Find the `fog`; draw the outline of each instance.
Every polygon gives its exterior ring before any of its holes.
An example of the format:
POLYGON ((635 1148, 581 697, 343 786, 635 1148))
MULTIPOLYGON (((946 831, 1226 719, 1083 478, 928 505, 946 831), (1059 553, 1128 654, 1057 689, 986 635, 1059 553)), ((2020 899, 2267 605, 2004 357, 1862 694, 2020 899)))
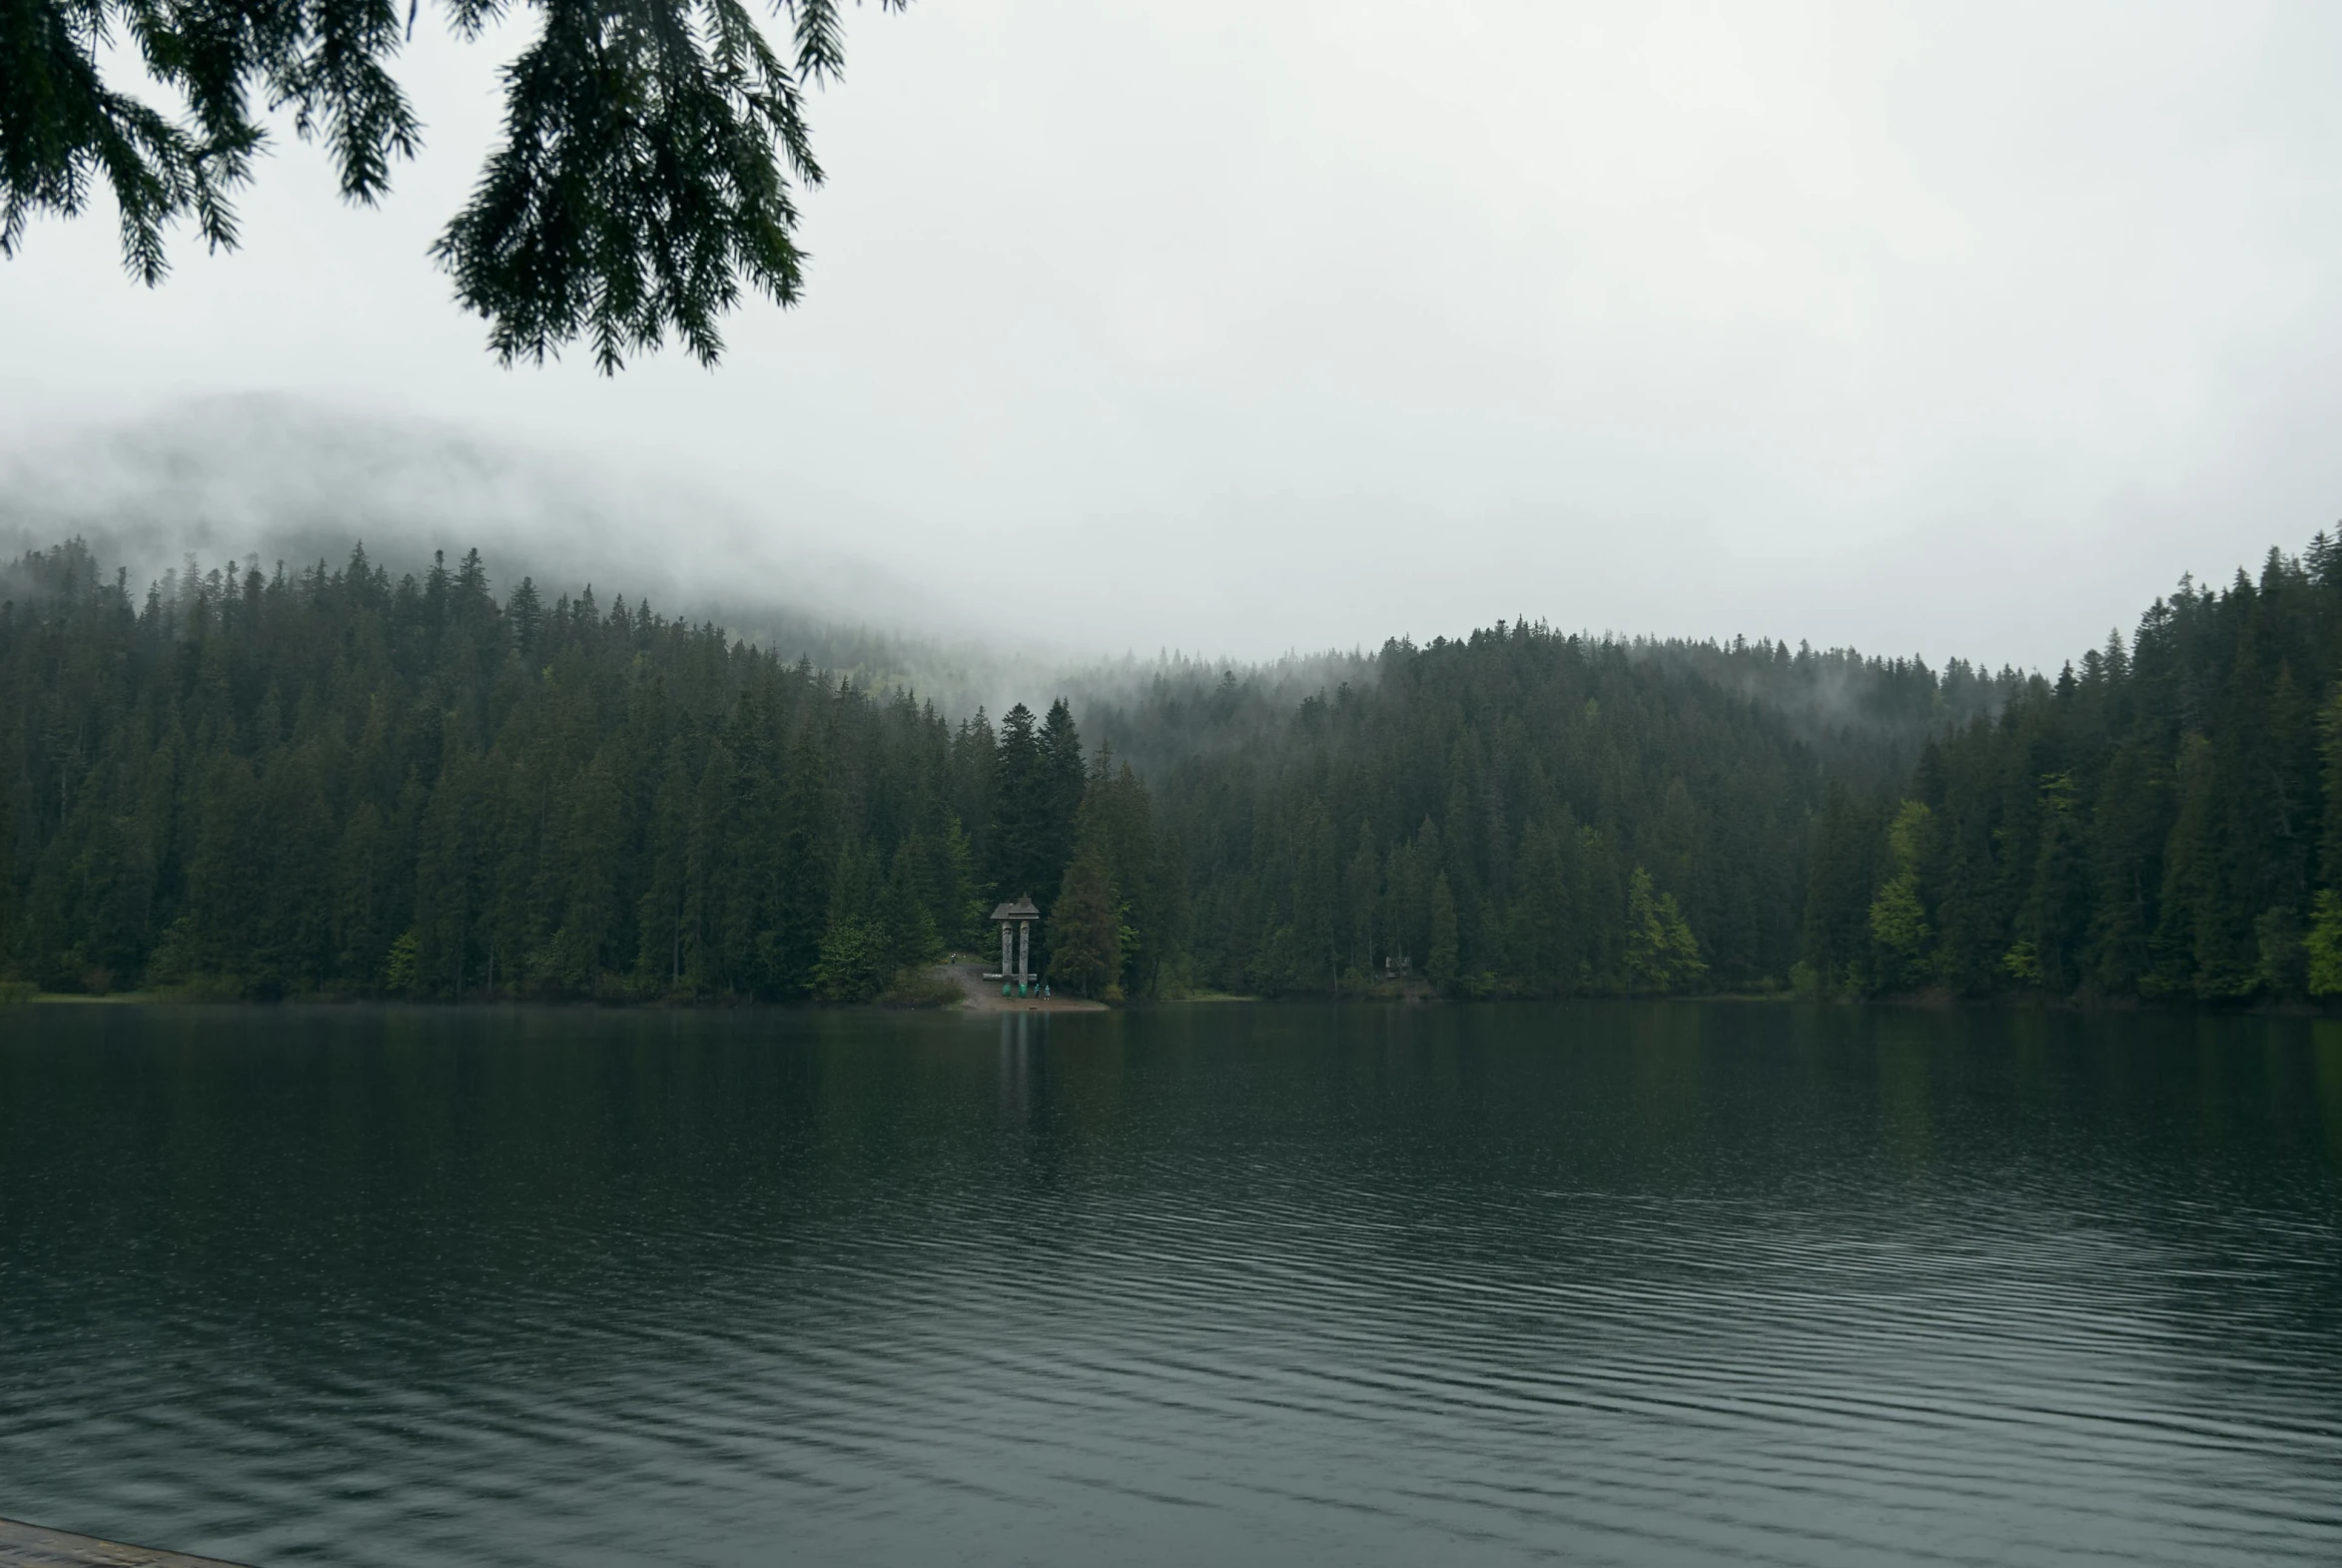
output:
POLYGON ((4 562, 72 537, 86 541, 104 571, 126 571, 134 595, 175 569, 343 567, 357 548, 394 573, 421 573, 440 552, 450 564, 477 547, 499 598, 530 576, 550 595, 593 586, 605 607, 616 597, 671 617, 705 621, 872 690, 908 690, 955 718, 1072 691, 1088 703, 1127 701, 1160 676, 1185 687, 1207 686, 1235 664, 1281 702, 1374 672, 1356 656, 1288 655, 1271 659, 1165 647, 1114 656, 1052 634, 1044 623, 1003 625, 989 600, 960 591, 947 564, 913 558, 898 569, 810 529, 776 527, 721 492, 666 478, 654 483, 625 463, 515 444, 483 444, 456 425, 324 415, 279 396, 250 395, 202 400, 124 426, 91 428, 0 457, 0 598, 10 586, 4 562))
POLYGON ((251 395, 196 402, 126 426, 85 430, 0 459, 0 554, 10 558, 70 537, 87 541, 103 569, 127 571, 134 592, 192 560, 199 567, 343 566, 358 548, 394 573, 421 572, 439 551, 451 562, 477 547, 498 597, 531 576, 551 595, 592 586, 606 607, 616 597, 672 617, 708 621, 873 689, 910 688, 957 714, 993 708, 1097 659, 1070 647, 993 640, 961 618, 942 582, 879 565, 813 533, 773 528, 724 495, 670 479, 651 482, 629 464, 508 443, 484 444, 456 425, 325 416, 280 397, 251 395))
POLYGON ((2190 570, 2215 579, 2330 522, 2342 505, 2335 367, 2342 366, 2342 101, 2329 91, 2342 14, 2319 6, 1566 6, 1325 4, 922 4, 852 14, 848 78, 814 105, 829 188, 806 199, 809 295, 797 311, 745 308, 715 373, 668 354, 601 381, 582 355, 548 369, 497 370, 423 252, 470 182, 494 122, 493 68, 516 34, 458 47, 425 17, 406 61, 429 141, 380 212, 338 205, 323 156, 286 136, 244 204, 246 250, 223 259, 182 244, 173 281, 151 293, 120 277, 111 214, 36 224, 0 276, 0 472, 12 531, 84 527, 151 564, 355 539, 395 560, 479 544, 501 583, 521 567, 811 639, 867 626, 917 643, 932 686, 990 690, 994 669, 1172 650, 1250 658, 1460 632, 1503 616, 1651 636, 1764 636, 2055 668, 2190 570))
POLYGON ((14 542, 32 543, 76 533, 142 581, 179 562, 181 554, 341 565, 358 543, 396 568, 413 568, 436 550, 480 549, 503 587, 531 572, 556 591, 597 583, 603 595, 649 596, 692 614, 786 614, 851 625, 873 607, 934 633, 958 631, 939 572, 880 564, 811 528, 776 527, 724 493, 624 461, 476 437, 459 424, 395 418, 367 421, 315 411, 284 397, 249 395, 194 402, 128 425, 84 430, 0 459, 0 524, 14 542))

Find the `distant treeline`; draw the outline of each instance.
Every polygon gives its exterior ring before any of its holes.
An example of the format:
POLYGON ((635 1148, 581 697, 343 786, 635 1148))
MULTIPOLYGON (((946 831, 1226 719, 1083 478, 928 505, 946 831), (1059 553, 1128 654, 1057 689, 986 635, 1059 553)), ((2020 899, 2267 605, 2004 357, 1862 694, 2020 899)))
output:
POLYGON ((2321 535, 2301 562, 2273 554, 2259 584, 2179 592, 2056 681, 1761 643, 1616 642, 1515 623, 1348 662, 1355 678, 1315 692, 1184 664, 1084 696, 1084 738, 1068 701, 959 719, 618 598, 543 594, 526 579, 498 601, 477 553, 396 579, 359 552, 340 568, 187 570, 137 592, 73 542, 8 567, 0 624, 0 976, 61 991, 160 988, 196 995, 914 1000, 919 967, 950 950, 994 954, 993 903, 1029 894, 1045 909, 1039 958, 1061 988, 1110 997, 1425 988, 1452 995, 1653 994, 1710 990, 1913 991, 2228 999, 2342 992, 2342 553, 2321 535))
POLYGON ((1833 790, 1818 821, 1804 923, 1806 973, 1816 985, 1868 994, 1937 986, 1971 995, 2015 989, 2086 997, 2280 1002, 2342 991, 2342 539, 2319 534, 2298 560, 2272 550, 2257 582, 2240 570, 2225 592, 2182 585, 2148 610, 2127 646, 2118 635, 2052 680, 2028 679, 1996 717, 1947 727, 1895 792, 1833 790))
POLYGON ((1274 708, 1227 673, 1214 688, 1161 682, 1127 707, 1094 707, 1090 721, 1122 754, 1143 758, 1158 817, 1179 851, 1190 919, 1182 937, 1193 975, 1213 986, 1264 993, 1354 991, 1395 968, 1448 994, 1548 996, 1784 987, 1798 958, 1811 826, 1826 798, 1829 756, 1865 780, 1901 776, 1935 726, 1997 708, 2017 678, 1982 679, 1956 661, 1943 676, 1916 664, 1760 644, 1628 644, 1503 623, 1459 641, 1386 645, 1369 680, 1274 708))
MULTIPOLYGON (((98 990, 146 985, 209 995, 867 998, 952 945, 982 947, 996 888, 1056 901, 1078 844, 1125 885, 1144 882, 1156 853, 1136 780, 1088 766, 1067 706, 952 724, 904 694, 882 701, 717 632, 583 592, 546 601, 526 579, 497 603, 477 554, 394 582, 359 552, 341 570, 176 572, 137 598, 73 543, 18 562, 0 619, 0 774, 8 791, 0 858, 0 952, 15 975, 49 988, 98 990)), ((1118 971, 1091 984, 1153 988, 1158 957, 1146 930, 1115 945, 1118 971)))

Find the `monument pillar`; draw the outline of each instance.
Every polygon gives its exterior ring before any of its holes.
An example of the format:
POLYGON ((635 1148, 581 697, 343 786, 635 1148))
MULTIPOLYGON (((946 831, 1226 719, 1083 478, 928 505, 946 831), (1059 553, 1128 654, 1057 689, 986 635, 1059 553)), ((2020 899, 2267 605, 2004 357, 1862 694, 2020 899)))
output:
POLYGON ((1001 903, 993 912, 991 919, 1000 926, 1002 938, 1001 977, 1004 995, 1025 994, 1032 988, 1031 957, 1031 926, 1042 914, 1029 897, 1022 896, 1012 902, 1001 903))

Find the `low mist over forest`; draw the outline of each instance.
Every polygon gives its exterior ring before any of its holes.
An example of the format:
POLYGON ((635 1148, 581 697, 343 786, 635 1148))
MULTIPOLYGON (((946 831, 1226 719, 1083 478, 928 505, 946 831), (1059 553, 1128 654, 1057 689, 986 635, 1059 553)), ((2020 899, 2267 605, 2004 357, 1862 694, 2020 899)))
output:
POLYGON ((870 1000, 949 950, 985 951, 993 901, 1029 894, 1044 907, 1043 963, 1060 986, 1108 997, 1425 989, 1455 995, 1952 991, 2222 1001, 2342 991, 2342 555, 2325 535, 2221 591, 2181 587, 2053 679, 1758 642, 1616 641, 1503 622, 1461 638, 1255 670, 1181 659, 1074 673, 999 710, 939 705, 886 671, 847 674, 602 589, 519 580, 499 595, 478 552, 396 574, 357 550, 337 565, 174 569, 143 585, 75 541, 29 552, 7 569, 0 619, 0 959, 12 980, 57 990, 167 989, 195 995, 870 1000))

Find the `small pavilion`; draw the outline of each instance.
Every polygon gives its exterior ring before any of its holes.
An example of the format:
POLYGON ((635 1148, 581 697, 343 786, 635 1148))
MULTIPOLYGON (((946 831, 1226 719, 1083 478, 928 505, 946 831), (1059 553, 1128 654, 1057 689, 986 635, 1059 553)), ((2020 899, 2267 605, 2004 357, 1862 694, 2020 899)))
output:
POLYGON ((1029 896, 1020 896, 1016 901, 1000 903, 990 918, 999 925, 1001 932, 1001 978, 1004 982, 1004 994, 1008 986, 1015 986, 1017 995, 1028 995, 1034 985, 1030 966, 1030 935, 1032 924, 1040 918, 1040 912, 1029 896))

